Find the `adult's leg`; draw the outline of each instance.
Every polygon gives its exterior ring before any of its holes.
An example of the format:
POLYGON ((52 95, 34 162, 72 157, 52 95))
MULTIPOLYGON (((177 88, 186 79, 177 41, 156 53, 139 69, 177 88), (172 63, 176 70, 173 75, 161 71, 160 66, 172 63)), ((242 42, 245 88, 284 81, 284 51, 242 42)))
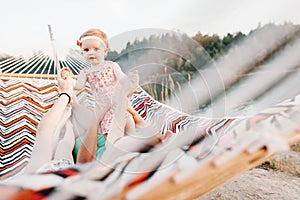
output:
POLYGON ((85 107, 77 103, 74 103, 72 107, 72 112, 71 119, 73 126, 73 128, 75 132, 75 136, 76 138, 83 135, 87 134, 97 121, 97 117, 92 111, 85 107))
POLYGON ((58 142, 55 153, 53 158, 54 160, 59 159, 66 159, 71 161, 74 162, 72 153, 75 143, 75 136, 73 130, 73 126, 70 120, 68 120, 65 125, 64 130, 65 130, 62 136, 58 142))
MULTIPOLYGON (((129 73, 128 76, 123 77, 118 84, 114 92, 114 99, 116 100, 114 104, 116 106, 115 107, 107 139, 109 142, 113 143, 118 139, 124 136, 125 134, 126 123, 128 122, 128 125, 132 126, 132 123, 133 119, 130 120, 128 117, 128 113, 127 108, 128 110, 129 104, 128 95, 132 93, 138 86, 139 77, 138 76, 137 71, 135 72, 129 73)), ((131 128, 133 127, 129 127, 127 128, 131 128)))
MULTIPOLYGON (((105 157, 104 160, 113 160, 118 155, 113 153, 115 152, 113 145, 118 139, 123 137, 125 133, 125 129, 128 118, 128 110, 127 112, 128 104, 128 95, 135 90, 138 85, 138 79, 134 79, 130 74, 129 76, 122 80, 116 89, 114 99, 119 100, 115 104, 116 106, 114 110, 112 121, 110 126, 106 145, 109 149, 104 152, 103 156, 105 157)), ((81 154, 78 155, 78 160, 81 155, 87 155, 92 156, 90 152, 94 152, 93 146, 94 148, 96 145, 95 140, 96 142, 96 136, 94 132, 90 132, 85 139, 83 143, 80 148, 81 154), (92 150, 88 150, 88 148, 92 148, 92 150)), ((133 74, 134 77, 137 74, 133 74)))
POLYGON ((97 144, 98 138, 98 133, 97 131, 98 127, 98 123, 94 123, 94 124, 89 131, 83 138, 82 140, 83 140, 78 151, 78 154, 76 160, 77 163, 84 163, 93 161, 96 157, 97 144))
POLYGON ((81 105, 76 102, 74 106, 73 105, 73 110, 71 118, 76 140, 75 141, 79 142, 80 140, 80 147, 79 147, 76 159, 76 163, 83 163, 90 162, 94 160, 96 156, 97 143, 98 133, 98 125, 99 127, 98 117, 96 113, 81 105))
POLYGON ((135 131, 135 122, 133 117, 128 111, 127 116, 125 127, 125 133, 128 134, 129 134, 135 131))

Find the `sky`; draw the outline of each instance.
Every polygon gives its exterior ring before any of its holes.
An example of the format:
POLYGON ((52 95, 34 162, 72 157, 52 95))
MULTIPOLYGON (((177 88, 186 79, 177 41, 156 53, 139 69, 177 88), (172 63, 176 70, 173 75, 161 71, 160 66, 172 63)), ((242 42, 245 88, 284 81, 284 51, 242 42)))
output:
POLYGON ((163 31, 173 31, 187 34, 192 36, 199 32, 203 34, 217 34, 222 36, 228 33, 234 33, 240 31, 246 34, 251 30, 255 29, 259 24, 263 25, 270 22, 280 24, 287 22, 292 22, 296 24, 300 24, 300 0, 105 0, 5 0, 1 0, 1 21, 0 54, 19 55, 30 55, 34 51, 40 50, 50 52, 51 46, 48 29, 48 24, 51 24, 55 39, 55 46, 59 55, 71 48, 76 48, 76 41, 81 33, 90 28, 98 28, 106 32, 111 42, 110 46, 112 50, 119 50, 125 47, 127 41, 146 36, 148 34, 163 31))

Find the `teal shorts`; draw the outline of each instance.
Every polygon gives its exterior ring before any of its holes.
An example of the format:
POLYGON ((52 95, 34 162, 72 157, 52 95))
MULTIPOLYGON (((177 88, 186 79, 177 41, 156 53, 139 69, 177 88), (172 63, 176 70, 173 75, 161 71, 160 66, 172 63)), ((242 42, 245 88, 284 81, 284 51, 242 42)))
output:
MULTIPOLYGON (((97 140, 96 158, 96 159, 100 159, 102 155, 106 148, 105 146, 106 140, 103 134, 99 134, 97 140)), ((83 140, 83 136, 81 136, 77 138, 75 142, 75 146, 73 150, 73 154, 74 160, 76 160, 80 146, 81 146, 83 140)))

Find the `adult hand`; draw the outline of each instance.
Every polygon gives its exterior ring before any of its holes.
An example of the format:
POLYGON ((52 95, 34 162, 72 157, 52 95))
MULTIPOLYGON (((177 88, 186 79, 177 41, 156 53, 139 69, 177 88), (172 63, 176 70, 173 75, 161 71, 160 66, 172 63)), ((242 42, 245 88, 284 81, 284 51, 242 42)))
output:
POLYGON ((58 87, 60 91, 61 92, 65 92, 69 94, 70 95, 72 94, 74 87, 74 83, 73 79, 70 74, 64 77, 62 77, 62 71, 66 69, 63 68, 62 69, 58 69, 57 82, 58 80, 58 87))

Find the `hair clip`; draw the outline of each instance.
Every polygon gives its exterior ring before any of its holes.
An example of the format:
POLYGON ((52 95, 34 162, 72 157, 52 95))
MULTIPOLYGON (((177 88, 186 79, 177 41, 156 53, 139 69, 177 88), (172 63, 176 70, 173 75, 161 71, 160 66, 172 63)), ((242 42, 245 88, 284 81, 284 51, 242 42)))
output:
POLYGON ((81 44, 81 43, 78 39, 77 42, 77 46, 79 46, 80 48, 81 44))

